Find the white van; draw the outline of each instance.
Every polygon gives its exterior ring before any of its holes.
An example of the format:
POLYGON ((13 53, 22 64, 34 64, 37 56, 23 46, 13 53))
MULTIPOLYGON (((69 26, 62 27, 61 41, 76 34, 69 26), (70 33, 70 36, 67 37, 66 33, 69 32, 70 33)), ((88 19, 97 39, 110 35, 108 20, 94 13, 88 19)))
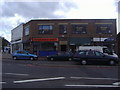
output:
POLYGON ((79 50, 91 50, 89 49, 99 51, 107 55, 114 56, 114 57, 118 57, 117 53, 116 55, 112 50, 110 50, 105 46, 79 46, 79 50))

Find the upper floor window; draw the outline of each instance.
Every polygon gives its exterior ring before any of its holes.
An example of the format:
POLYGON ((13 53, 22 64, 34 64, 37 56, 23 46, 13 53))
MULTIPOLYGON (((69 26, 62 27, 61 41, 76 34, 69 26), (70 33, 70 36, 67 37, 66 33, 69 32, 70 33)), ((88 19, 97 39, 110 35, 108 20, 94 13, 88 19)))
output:
POLYGON ((67 25, 59 25, 59 33, 62 34, 67 34, 67 25))
POLYGON ((83 24, 79 25, 72 25, 72 33, 75 34, 86 34, 87 32, 87 25, 81 25, 83 24))
POLYGON ((25 32, 24 33, 25 35, 29 35, 29 26, 26 26, 24 29, 25 32))
POLYGON ((112 32, 112 24, 96 24, 96 33, 99 34, 99 33, 104 34, 111 34, 112 32))
POLYGON ((52 34, 53 32, 53 26, 51 25, 39 25, 39 33, 42 34, 52 34))

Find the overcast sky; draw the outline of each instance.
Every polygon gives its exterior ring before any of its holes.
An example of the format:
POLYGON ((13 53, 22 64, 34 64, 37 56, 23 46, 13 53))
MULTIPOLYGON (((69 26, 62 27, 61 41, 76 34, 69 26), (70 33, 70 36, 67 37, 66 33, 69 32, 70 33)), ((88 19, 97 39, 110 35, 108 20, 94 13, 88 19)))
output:
MULTIPOLYGON (((117 6, 117 2, 120 0, 32 0, 16 0, 18 2, 15 2, 15 0, 2 0, 0 2, 0 36, 2 36, 6 38, 7 40, 11 41, 11 30, 17 26, 22 23, 24 23, 32 19, 69 19, 117 19, 118 15, 116 14, 118 13, 117 6)), ((119 30, 118 32, 120 32, 119 30)))

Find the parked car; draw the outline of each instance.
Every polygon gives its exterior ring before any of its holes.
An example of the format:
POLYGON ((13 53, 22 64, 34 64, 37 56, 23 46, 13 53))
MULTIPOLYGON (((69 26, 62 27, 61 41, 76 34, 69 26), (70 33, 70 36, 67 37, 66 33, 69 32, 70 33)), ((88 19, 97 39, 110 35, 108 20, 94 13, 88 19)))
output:
POLYGON ((57 60, 62 60, 60 61, 64 60, 68 60, 71 61, 73 57, 73 54, 69 52, 63 52, 65 53, 61 52, 63 53, 59 53, 55 55, 47 56, 47 60, 52 60, 50 61, 57 60))
POLYGON ((19 50, 15 51, 12 55, 12 56, 14 60, 21 59, 28 59, 33 60, 38 59, 38 56, 33 54, 28 53, 27 51, 22 50, 19 50))
POLYGON ((91 50, 89 49, 99 51, 107 55, 117 57, 119 56, 113 52, 115 51, 109 49, 108 47, 104 46, 79 46, 79 50, 91 50))
POLYGON ((73 57, 74 60, 79 62, 84 65, 86 64, 95 62, 100 63, 107 63, 111 65, 115 65, 115 64, 119 63, 119 58, 117 57, 106 55, 103 53, 99 51, 91 50, 81 50, 79 51, 74 54, 74 59, 73 57))

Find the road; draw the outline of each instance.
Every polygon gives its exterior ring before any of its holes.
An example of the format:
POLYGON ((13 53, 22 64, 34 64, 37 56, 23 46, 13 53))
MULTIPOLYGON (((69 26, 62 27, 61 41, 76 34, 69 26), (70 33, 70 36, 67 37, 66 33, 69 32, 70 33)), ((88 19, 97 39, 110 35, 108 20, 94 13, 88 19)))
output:
POLYGON ((13 61, 15 60, 3 60, 2 63, 2 74, 2 83, 1 81, 0 84, 2 84, 2 88, 103 88, 101 87, 110 88, 120 88, 120 81, 118 77, 119 76, 119 72, 120 66, 99 65, 78 65, 76 62, 72 61, 56 61, 38 60, 40 61, 19 60, 13 61))

